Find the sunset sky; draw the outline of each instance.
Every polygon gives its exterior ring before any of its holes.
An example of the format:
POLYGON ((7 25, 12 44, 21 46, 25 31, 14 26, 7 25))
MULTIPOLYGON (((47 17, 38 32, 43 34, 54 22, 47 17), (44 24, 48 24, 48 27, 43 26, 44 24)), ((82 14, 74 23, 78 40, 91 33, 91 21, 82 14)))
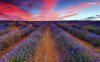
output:
POLYGON ((54 20, 78 20, 93 16, 98 15, 100 15, 100 0, 0 0, 0 20, 16 20, 21 21, 19 20, 32 21, 43 21, 47 20, 46 21, 52 20, 56 21, 54 20))

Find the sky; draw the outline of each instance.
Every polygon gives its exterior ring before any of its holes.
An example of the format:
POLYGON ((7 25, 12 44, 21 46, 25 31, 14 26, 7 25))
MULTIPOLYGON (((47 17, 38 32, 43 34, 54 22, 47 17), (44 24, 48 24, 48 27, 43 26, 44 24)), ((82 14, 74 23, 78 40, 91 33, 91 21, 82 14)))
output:
POLYGON ((6 20, 23 21, 21 20, 26 21, 48 21, 53 20, 51 21, 64 20, 79 20, 89 17, 97 15, 100 15, 100 0, 0 0, 0 20, 6 20))

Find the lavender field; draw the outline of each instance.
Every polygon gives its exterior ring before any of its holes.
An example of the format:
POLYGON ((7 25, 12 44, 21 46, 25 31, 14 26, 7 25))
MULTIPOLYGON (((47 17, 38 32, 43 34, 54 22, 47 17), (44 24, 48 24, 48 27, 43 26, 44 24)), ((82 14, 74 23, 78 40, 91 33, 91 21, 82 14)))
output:
POLYGON ((98 21, 61 21, 57 22, 53 21, 46 22, 42 21, 41 22, 33 21, 1 21, 0 24, 0 62, 100 62, 100 22, 98 21))

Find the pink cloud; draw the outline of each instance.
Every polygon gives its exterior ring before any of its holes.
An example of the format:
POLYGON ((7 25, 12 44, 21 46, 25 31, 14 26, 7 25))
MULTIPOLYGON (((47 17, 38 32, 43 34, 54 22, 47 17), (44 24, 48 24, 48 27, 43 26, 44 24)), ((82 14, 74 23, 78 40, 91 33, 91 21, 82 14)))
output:
POLYGON ((82 4, 78 4, 80 5, 73 7, 75 8, 72 8, 70 12, 73 13, 75 13, 86 8, 88 8, 94 5, 86 3, 84 3, 82 4))
POLYGON ((0 13, 1 13, 5 15, 1 15, 1 16, 5 17, 3 16, 6 15, 6 19, 8 15, 9 18, 9 16, 14 19, 11 20, 15 19, 18 20, 16 19, 20 20, 17 18, 20 18, 24 20, 31 20, 32 19, 32 15, 30 14, 26 11, 18 7, 11 4, 6 4, 4 3, 0 4, 0 13))

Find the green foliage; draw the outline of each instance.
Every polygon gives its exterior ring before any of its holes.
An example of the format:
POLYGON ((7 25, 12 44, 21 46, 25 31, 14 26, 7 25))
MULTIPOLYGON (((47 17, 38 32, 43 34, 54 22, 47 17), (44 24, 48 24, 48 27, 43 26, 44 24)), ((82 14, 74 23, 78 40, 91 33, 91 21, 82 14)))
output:
POLYGON ((89 31, 93 31, 97 29, 93 26, 88 26, 82 29, 89 31))

